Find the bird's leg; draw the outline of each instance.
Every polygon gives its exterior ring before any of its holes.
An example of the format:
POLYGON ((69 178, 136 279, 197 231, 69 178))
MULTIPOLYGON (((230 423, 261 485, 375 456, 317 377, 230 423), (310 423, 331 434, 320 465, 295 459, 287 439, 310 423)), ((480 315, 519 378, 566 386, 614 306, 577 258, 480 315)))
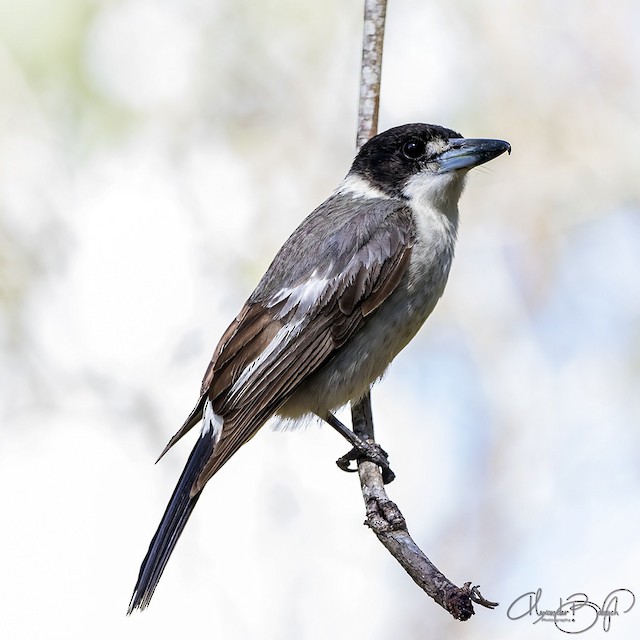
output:
POLYGON ((377 465, 381 468, 384 485, 392 482, 395 476, 389 465, 388 459, 388 455, 381 446, 374 442, 364 440, 347 427, 334 416, 330 411, 322 418, 347 440, 352 444, 353 448, 346 454, 337 460, 336 463, 342 470, 349 472, 354 472, 358 469, 351 468, 349 463, 353 460, 356 461, 362 459, 369 461, 377 465))

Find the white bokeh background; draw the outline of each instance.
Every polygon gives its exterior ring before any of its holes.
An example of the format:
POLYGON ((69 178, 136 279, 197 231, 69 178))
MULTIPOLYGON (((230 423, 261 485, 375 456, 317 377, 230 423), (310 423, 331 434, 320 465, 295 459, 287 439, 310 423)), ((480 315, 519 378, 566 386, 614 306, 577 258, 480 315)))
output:
MULTIPOLYGON (((328 195, 347 171, 353 153, 361 31, 361 2, 293 0, 113 0, 105 3, 82 0, 0 0, 0 507, 0 637, 15 639, 212 637, 234 639, 419 638, 560 638, 551 624, 506 618, 507 605, 523 592, 542 587, 546 609, 577 590, 600 602, 614 588, 625 587, 640 595, 640 98, 640 6, 634 0, 449 2, 390 0, 380 128, 417 120, 445 124, 469 136, 507 138, 514 153, 473 172, 461 204, 462 224, 457 257, 445 297, 427 325, 373 393, 377 432, 399 477, 388 490, 404 510, 417 541, 454 582, 479 581, 485 595, 502 603, 494 613, 480 609, 469 623, 456 623, 418 590, 365 528, 357 481, 333 465, 346 446, 331 430, 314 425, 297 432, 262 431, 210 484, 170 562, 148 612, 124 616, 142 558, 190 448, 186 441, 154 468, 153 461, 196 401, 200 379, 217 340, 285 238, 305 215, 328 195)), ((637 638, 640 606, 614 620, 607 635, 598 624, 587 637, 637 638)))

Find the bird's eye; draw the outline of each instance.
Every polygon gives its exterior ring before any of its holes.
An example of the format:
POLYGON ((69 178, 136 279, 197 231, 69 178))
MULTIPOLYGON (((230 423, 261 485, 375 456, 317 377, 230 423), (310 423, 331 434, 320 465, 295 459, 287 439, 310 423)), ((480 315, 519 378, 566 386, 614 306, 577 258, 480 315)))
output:
POLYGON ((425 143, 419 140, 414 140, 404 144, 402 148, 402 152, 405 157, 411 160, 415 160, 419 159, 425 155, 426 149, 425 143))

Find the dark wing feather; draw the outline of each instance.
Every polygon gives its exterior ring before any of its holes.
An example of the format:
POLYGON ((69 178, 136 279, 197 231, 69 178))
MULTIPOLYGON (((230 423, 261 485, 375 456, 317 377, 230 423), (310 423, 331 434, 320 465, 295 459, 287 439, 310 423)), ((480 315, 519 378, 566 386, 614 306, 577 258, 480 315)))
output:
POLYGON ((208 396, 219 395, 229 387, 242 369, 259 355, 278 330, 278 324, 270 313, 266 313, 259 305, 250 305, 246 304, 224 333, 218 344, 203 378, 200 399, 180 429, 170 440, 158 458, 157 462, 192 428, 201 421, 205 402, 208 396))
POLYGON ((276 365, 267 370, 263 379, 252 389, 256 393, 245 404, 235 407, 225 419, 222 435, 210 459, 203 469, 192 490, 192 495, 197 494, 214 474, 237 452, 240 447, 251 439, 265 422, 271 417, 286 400, 297 384, 308 375, 319 367, 334 350, 331 332, 327 330, 320 333, 311 341, 295 351, 289 350, 276 365))

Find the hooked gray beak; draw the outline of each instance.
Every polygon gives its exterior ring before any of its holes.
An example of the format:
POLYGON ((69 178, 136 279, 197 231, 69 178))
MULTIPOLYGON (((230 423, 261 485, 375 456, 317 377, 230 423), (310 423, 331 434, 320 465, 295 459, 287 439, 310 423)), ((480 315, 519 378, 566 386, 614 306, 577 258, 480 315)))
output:
POLYGON ((449 140, 450 147, 434 159, 434 163, 438 166, 438 173, 444 173, 462 169, 469 169, 487 162, 495 158, 505 152, 511 153, 511 147, 509 143, 505 141, 492 139, 479 139, 453 138, 449 140))

